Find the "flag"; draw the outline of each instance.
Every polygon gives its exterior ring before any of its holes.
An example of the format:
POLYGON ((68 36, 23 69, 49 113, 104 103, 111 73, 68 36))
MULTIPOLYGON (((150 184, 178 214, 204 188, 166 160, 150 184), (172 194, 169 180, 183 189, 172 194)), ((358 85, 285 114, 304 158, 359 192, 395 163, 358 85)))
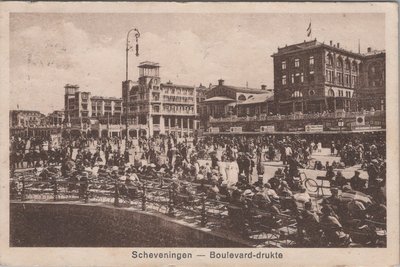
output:
POLYGON ((310 22, 308 27, 307 30, 307 37, 310 37, 311 35, 312 30, 311 27, 311 22, 310 22))

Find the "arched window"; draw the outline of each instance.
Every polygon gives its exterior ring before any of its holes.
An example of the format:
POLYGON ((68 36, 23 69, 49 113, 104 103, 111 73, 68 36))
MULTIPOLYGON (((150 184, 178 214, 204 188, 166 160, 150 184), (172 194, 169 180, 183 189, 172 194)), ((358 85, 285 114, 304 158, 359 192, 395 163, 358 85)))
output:
POLYGON ((341 69, 343 66, 343 61, 341 57, 340 56, 337 60, 337 65, 336 63, 337 67, 337 68, 341 69))
POLYGON ((292 93, 292 97, 297 98, 298 98, 303 96, 301 91, 297 90, 292 93))
POLYGON ((345 62, 345 69, 348 70, 350 69, 350 61, 347 59, 345 62))
POLYGON ((331 66, 333 66, 333 58, 332 54, 328 54, 327 57, 326 61, 327 59, 327 64, 331 66))
POLYGON ((354 61, 352 63, 352 72, 357 72, 357 63, 358 62, 354 61))
POLYGON ((238 99, 240 101, 245 101, 246 99, 246 98, 243 94, 239 96, 238 99))
POLYGON ((333 90, 331 89, 329 89, 328 92, 328 96, 333 97, 335 96, 335 94, 333 90))

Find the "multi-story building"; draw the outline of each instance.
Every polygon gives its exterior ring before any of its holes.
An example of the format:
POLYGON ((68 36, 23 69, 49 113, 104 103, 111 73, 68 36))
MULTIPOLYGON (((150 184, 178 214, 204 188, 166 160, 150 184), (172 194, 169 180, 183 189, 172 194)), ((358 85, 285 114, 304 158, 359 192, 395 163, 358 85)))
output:
POLYGON ((95 137, 102 136, 122 136, 122 130, 120 126, 122 121, 122 98, 109 97, 91 96, 91 92, 83 92, 79 90, 79 86, 67 84, 65 87, 65 119, 67 127, 66 130, 79 133, 89 134, 95 137))
POLYGON ((54 126, 61 126, 64 122, 65 117, 65 113, 64 110, 56 110, 48 114, 48 115, 46 119, 48 124, 54 126))
POLYGON ((341 48, 339 43, 335 44, 331 41, 329 45, 312 40, 314 41, 305 42, 279 48, 277 53, 272 55, 274 63, 274 97, 280 114, 292 114, 297 112, 308 113, 321 113, 324 111, 334 111, 338 110, 345 111, 355 110, 357 106, 354 96, 356 91, 360 89, 360 67, 364 58, 361 54, 352 52, 341 48))
POLYGON ((45 115, 38 111, 26 110, 12 110, 9 112, 10 120, 10 127, 36 127, 41 125, 44 123, 45 115))
POLYGON ((356 93, 359 107, 366 110, 371 110, 372 108, 376 110, 385 110, 385 88, 386 90, 385 73, 386 73, 385 68, 386 58, 385 51, 378 51, 368 48, 366 53, 364 54, 364 58, 362 62, 361 69, 360 81, 361 85, 356 93))
POLYGON ((28 137, 35 137, 39 136, 44 137, 48 137, 52 134, 56 134, 60 133, 61 129, 61 124, 55 125, 49 124, 49 118, 45 116, 45 115, 38 111, 26 110, 11 110, 9 114, 10 116, 10 123, 9 127, 11 136, 28 137))
POLYGON ((192 136, 196 127, 195 119, 196 111, 196 98, 194 86, 180 85, 173 84, 172 82, 162 83, 159 74, 159 64, 154 62, 144 61, 138 66, 139 70, 139 75, 138 82, 126 81, 122 82, 122 90, 123 106, 124 114, 128 109, 129 135, 133 137, 144 136, 150 136, 162 134, 173 134, 179 137, 192 136))
POLYGON ((277 53, 272 55, 274 62, 274 95, 279 114, 292 114, 297 112, 308 113, 321 113, 325 111, 354 111, 366 109, 384 110, 385 85, 385 51, 372 51, 369 47, 367 53, 357 53, 341 48, 339 43, 333 44, 331 40, 329 45, 313 40, 279 48, 277 53))
MULTIPOLYGON (((225 132, 234 127, 240 127, 245 131, 260 131, 273 129, 278 132, 301 131, 316 129, 327 131, 355 131, 384 130, 386 125, 385 120, 385 51, 374 51, 368 47, 367 53, 356 53, 341 48, 339 43, 324 44, 313 40, 279 48, 277 53, 272 55, 274 64, 274 95, 259 94, 237 103, 237 114, 229 110, 223 109, 217 117, 212 116, 209 123, 211 127, 219 127, 219 131, 225 132)), ((219 96, 218 101, 223 101, 227 104, 234 103, 226 93, 219 96)), ((218 104, 209 107, 214 110, 220 108, 218 104)))

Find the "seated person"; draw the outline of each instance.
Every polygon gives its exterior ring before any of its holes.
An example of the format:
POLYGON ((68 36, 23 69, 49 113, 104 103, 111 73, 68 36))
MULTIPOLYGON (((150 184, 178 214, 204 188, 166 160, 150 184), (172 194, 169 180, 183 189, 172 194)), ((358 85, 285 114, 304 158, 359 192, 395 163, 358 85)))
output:
POLYGON ((280 185, 280 186, 277 191, 276 191, 279 196, 279 197, 288 198, 286 197, 291 197, 293 194, 289 187, 288 183, 286 181, 282 181, 280 185))
POLYGON ((263 194, 266 198, 269 198, 272 202, 272 200, 279 201, 279 197, 275 191, 275 189, 274 191, 269 183, 267 183, 264 185, 263 194))
POLYGON ((319 232, 320 228, 319 221, 320 221, 319 217, 316 212, 312 210, 312 203, 310 202, 306 202, 304 206, 304 210, 301 211, 299 215, 298 222, 298 227, 299 236, 301 237, 305 237, 315 244, 319 241, 320 236, 319 232))
POLYGON ((275 176, 271 178, 268 181, 268 182, 271 186, 271 188, 275 190, 276 191, 277 191, 281 183, 281 180, 277 177, 275 176))
POLYGON ((255 183, 254 182, 252 186, 254 187, 252 188, 261 187, 261 189, 264 185, 263 179, 263 175, 259 175, 258 178, 258 179, 255 183))
POLYGON ((323 168, 322 162, 320 161, 315 161, 314 170, 322 170, 323 168))
POLYGON ((326 173, 325 177, 330 180, 332 180, 332 179, 335 175, 334 171, 333 170, 333 165, 329 165, 329 162, 326 162, 326 173))
POLYGON ((278 179, 283 179, 285 178, 285 174, 282 169, 283 168, 278 168, 276 172, 275 173, 275 177, 280 178, 278 179))
POLYGON ((350 180, 350 184, 352 189, 356 191, 364 192, 366 189, 366 180, 362 179, 359 175, 360 175, 360 172, 356 170, 354 175, 350 180))
POLYGON ((207 194, 207 198, 212 199, 219 199, 219 190, 217 181, 213 180, 211 183, 211 187, 208 189, 207 194))
POLYGON ((340 222, 338 217, 337 217, 329 206, 325 206, 321 209, 322 215, 320 218, 320 225, 325 234, 328 243, 331 243, 335 245, 340 244, 342 244, 344 241, 349 240, 349 236, 343 232, 341 223, 340 222))
POLYGON ((241 174, 240 173, 238 180, 238 181, 235 185, 238 189, 242 190, 251 189, 251 185, 248 182, 248 180, 245 175, 241 174))
POLYGON ((311 201, 311 198, 306 189, 304 186, 300 186, 300 189, 299 193, 294 194, 293 197, 296 202, 302 207, 304 207, 304 204, 311 201))
POLYGON ((219 188, 219 192, 220 200, 222 201, 229 202, 230 200, 231 195, 228 189, 228 184, 225 180, 221 182, 219 188))
POLYGON ((348 183, 347 179, 343 176, 341 171, 338 171, 335 177, 331 182, 331 185, 336 187, 343 188, 343 186, 347 185, 348 183))

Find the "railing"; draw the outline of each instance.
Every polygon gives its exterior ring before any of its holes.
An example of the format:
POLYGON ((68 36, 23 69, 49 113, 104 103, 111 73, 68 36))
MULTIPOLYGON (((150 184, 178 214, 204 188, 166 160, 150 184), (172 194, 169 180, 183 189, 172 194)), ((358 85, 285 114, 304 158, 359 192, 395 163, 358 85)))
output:
POLYGON ((266 121, 264 120, 270 121, 291 120, 314 119, 327 119, 354 118, 358 116, 375 117, 385 116, 385 112, 378 110, 379 111, 359 112, 353 112, 331 113, 324 113, 302 114, 280 115, 273 115, 261 114, 254 116, 232 116, 221 118, 210 118, 210 122, 229 122, 252 121, 266 121))
MULTIPOLYGON (((141 177, 142 184, 126 186, 123 182, 111 178, 97 179, 86 181, 69 181, 60 177, 47 181, 38 181, 33 174, 14 178, 10 180, 11 189, 10 196, 13 201, 71 201, 81 203, 102 203, 119 207, 129 207, 144 211, 155 211, 200 227, 210 229, 224 229, 230 231, 235 237, 245 238, 246 242, 250 241, 255 246, 292 246, 296 243, 294 236, 296 220, 294 216, 282 214, 274 214, 254 208, 250 209, 237 206, 221 201, 208 199, 206 193, 195 194, 178 192, 176 181, 168 178, 159 178, 153 179, 146 177, 141 177)), ((194 187, 201 185, 193 183, 194 187)))

